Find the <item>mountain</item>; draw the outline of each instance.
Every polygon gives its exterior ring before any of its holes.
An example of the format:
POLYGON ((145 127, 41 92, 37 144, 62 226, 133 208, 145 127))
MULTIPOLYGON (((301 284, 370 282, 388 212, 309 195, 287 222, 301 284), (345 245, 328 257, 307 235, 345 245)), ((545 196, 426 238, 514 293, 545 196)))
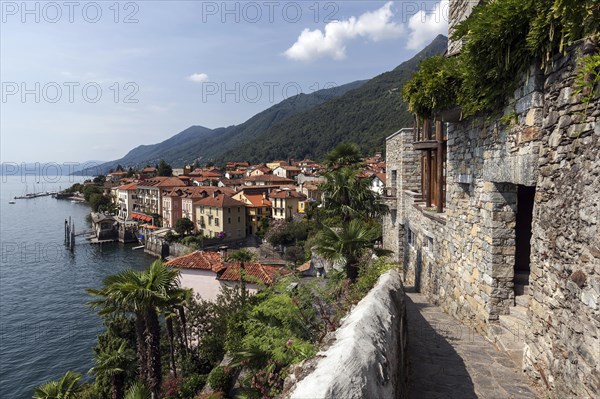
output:
POLYGON ((225 151, 214 159, 219 162, 235 159, 257 162, 292 157, 296 159, 320 159, 340 142, 349 141, 359 144, 363 153, 368 154, 383 149, 385 138, 401 128, 413 126, 413 118, 401 96, 401 88, 417 69, 419 63, 425 58, 445 53, 447 46, 447 37, 439 35, 432 43, 412 58, 390 71, 377 76, 358 88, 309 110, 295 115, 265 131, 251 142, 244 143, 225 151))
POLYGON ((324 89, 308 94, 302 93, 284 100, 268 109, 257 114, 242 124, 223 128, 211 129, 201 126, 192 126, 160 143, 149 145, 140 145, 132 150, 120 159, 102 164, 100 167, 104 170, 114 169, 117 165, 139 167, 148 164, 155 165, 160 159, 164 159, 175 167, 190 163, 198 159, 203 160, 213 159, 214 155, 222 152, 222 148, 231 148, 239 143, 252 141, 258 135, 266 131, 273 125, 284 121, 291 116, 308 110, 359 87, 364 84, 366 80, 354 82, 328 89, 324 89))
POLYGON ((447 50, 447 37, 439 35, 426 47, 412 58, 390 71, 377 76, 367 81, 358 81, 334 88, 321 90, 310 94, 301 94, 285 100, 254 116, 240 125, 211 129, 200 126, 193 126, 158 144, 138 146, 122 158, 100 165, 105 171, 119 164, 125 166, 143 166, 147 164, 155 164, 162 158, 176 167, 198 160, 220 163, 233 160, 248 161, 255 163, 292 157, 299 159, 307 157, 319 160, 337 144, 344 141, 352 141, 358 143, 366 155, 383 149, 385 138, 402 127, 412 126, 412 118, 401 96, 401 88, 416 70, 420 61, 430 56, 442 54, 447 50))

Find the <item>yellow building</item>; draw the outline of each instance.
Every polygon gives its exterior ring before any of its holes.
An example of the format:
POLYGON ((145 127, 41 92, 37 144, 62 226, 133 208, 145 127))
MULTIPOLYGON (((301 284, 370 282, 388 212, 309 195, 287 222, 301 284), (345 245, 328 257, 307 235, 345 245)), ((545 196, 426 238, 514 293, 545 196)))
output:
POLYGON ((300 207, 299 202, 304 201, 307 197, 295 190, 287 189, 275 190, 269 194, 269 199, 271 200, 272 208, 272 217, 276 220, 284 220, 299 212, 300 207))
POLYGON ((266 191, 250 190, 243 190, 233 196, 233 198, 244 203, 246 207, 246 226, 248 235, 256 234, 259 228, 262 218, 271 218, 271 202, 266 195, 266 191))
POLYGON ((196 230, 207 237, 212 238, 220 237, 227 241, 241 239, 246 237, 246 217, 245 204, 223 194, 214 193, 213 195, 193 202, 196 224, 196 230))

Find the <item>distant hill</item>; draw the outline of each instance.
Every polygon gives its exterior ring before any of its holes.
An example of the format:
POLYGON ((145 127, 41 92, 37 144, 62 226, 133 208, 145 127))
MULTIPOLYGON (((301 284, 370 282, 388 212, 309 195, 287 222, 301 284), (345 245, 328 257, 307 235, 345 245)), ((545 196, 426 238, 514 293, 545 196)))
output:
POLYGON ((105 170, 114 169, 117 165, 139 167, 148 164, 154 165, 162 158, 176 167, 192 162, 198 159, 207 161, 214 158, 215 154, 222 153, 224 148, 231 148, 239 143, 252 141, 257 136, 265 132, 273 125, 281 122, 294 115, 305 111, 339 96, 364 84, 366 80, 350 83, 332 88, 320 90, 309 94, 300 94, 289 98, 257 114, 242 124, 223 128, 211 129, 201 126, 193 126, 160 143, 149 145, 140 145, 129 152, 123 158, 105 163, 100 167, 105 170))
POLYGON ((358 81, 334 88, 322 90, 309 94, 301 94, 285 100, 254 116, 242 124, 224 128, 210 129, 200 126, 193 126, 160 143, 136 147, 121 159, 105 163, 101 167, 106 170, 113 168, 118 164, 125 166, 143 166, 147 164, 155 164, 162 158, 176 167, 198 159, 204 162, 213 161, 217 163, 233 160, 257 162, 265 162, 273 159, 293 157, 298 159, 308 157, 319 160, 337 144, 344 141, 357 142, 366 155, 383 149, 385 137, 403 127, 412 126, 412 119, 401 96, 401 88, 417 69, 419 62, 428 57, 445 53, 448 39, 440 34, 434 41, 412 58, 390 71, 377 76, 367 81, 358 81))
POLYGON ((360 145, 363 153, 368 154, 384 149, 384 138, 403 127, 413 126, 412 116, 408 111, 406 105, 401 96, 401 90, 404 84, 416 70, 420 61, 430 56, 443 54, 447 47, 447 37, 439 35, 433 42, 411 59, 403 63, 393 70, 377 76, 358 88, 330 101, 305 112, 299 113, 278 124, 273 126, 262 134, 256 137, 254 141, 241 143, 216 157, 217 161, 236 159, 254 162, 291 157, 298 159, 308 158, 320 159, 340 142, 351 141, 360 145))

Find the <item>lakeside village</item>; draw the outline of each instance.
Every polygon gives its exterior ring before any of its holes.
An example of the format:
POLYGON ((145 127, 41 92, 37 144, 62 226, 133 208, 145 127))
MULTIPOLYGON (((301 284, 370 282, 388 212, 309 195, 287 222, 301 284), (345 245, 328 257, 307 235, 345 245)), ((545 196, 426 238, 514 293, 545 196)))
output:
POLYGON ((119 399, 148 398, 191 399, 244 398, 600 398, 600 104, 600 17, 597 0, 539 1, 499 0, 487 2, 449 1, 449 43, 446 54, 425 59, 401 91, 408 109, 415 117, 412 126, 401 126, 386 139, 385 157, 364 158, 353 143, 339 144, 320 164, 312 161, 278 161, 261 165, 231 162, 223 170, 209 166, 172 169, 164 163, 137 171, 119 170, 70 189, 67 197, 78 192, 92 205, 96 240, 142 240, 147 251, 164 258, 143 271, 127 270, 105 279, 99 288, 88 289, 92 299, 88 304, 103 318, 105 328, 94 348, 93 382, 73 372, 35 388, 34 398, 119 399))
POLYGON ((63 377, 35 388, 34 398, 58 397, 47 394, 71 386, 76 398, 174 398, 275 397, 294 384, 288 367, 316 355, 319 343, 337 329, 343 316, 374 286, 380 275, 394 267, 384 256, 390 253, 381 249, 382 217, 387 211, 382 196, 386 179, 382 156, 362 157, 357 145, 342 142, 326 156, 324 162, 280 160, 254 166, 244 162, 229 162, 223 169, 213 166, 173 168, 164 161, 137 171, 119 166, 105 176, 98 176, 56 194, 56 198, 87 202, 92 208, 91 219, 93 231, 87 238, 97 245, 117 241, 142 243, 145 251, 159 257, 146 271, 127 270, 105 279, 101 288, 89 288, 90 305, 103 318, 105 329, 94 348, 93 383, 84 383, 80 374, 68 371, 63 377))
MULTIPOLYGON (((122 243, 140 242, 148 253, 165 258, 182 255, 193 249, 214 250, 228 248, 258 247, 271 227, 284 230, 287 224, 297 223, 315 216, 315 208, 322 203, 323 193, 319 186, 326 182, 326 167, 315 161, 306 159, 301 161, 289 160, 276 160, 265 164, 251 165, 247 162, 228 162, 225 167, 187 165, 183 168, 174 168, 162 161, 154 167, 148 166, 138 171, 124 171, 120 165, 105 176, 99 176, 54 195, 57 199, 69 199, 73 201, 87 201, 93 209, 91 214, 92 230, 86 237, 94 244, 118 241, 122 243)), ((386 180, 385 162, 379 152, 371 157, 361 159, 356 174, 376 196, 382 196, 386 180)), ((287 252, 287 242, 271 239, 280 250, 287 252)), ((288 256, 292 263, 304 259, 295 253, 288 256)), ((352 145, 348 145, 354 151, 358 151, 352 145)), ((281 258, 278 263, 286 263, 281 258)))

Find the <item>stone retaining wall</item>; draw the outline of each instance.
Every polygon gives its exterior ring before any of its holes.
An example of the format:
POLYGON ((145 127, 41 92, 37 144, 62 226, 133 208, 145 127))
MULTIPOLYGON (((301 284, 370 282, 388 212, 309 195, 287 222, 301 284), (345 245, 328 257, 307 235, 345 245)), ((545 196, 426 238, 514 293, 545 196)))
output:
MULTIPOLYGON (((530 324, 525 336, 524 369, 557 397, 600 397, 600 203, 600 100, 597 95, 587 106, 573 92, 573 85, 582 48, 572 48, 567 55, 554 59, 549 70, 543 74, 538 66, 531 67, 504 113, 508 118, 473 119, 448 125, 446 192, 446 212, 437 218, 419 202, 419 193, 396 194, 402 214, 397 233, 384 224, 384 232, 394 237, 388 244, 398 237, 404 237, 402 248, 407 280, 419 286, 420 290, 449 313, 484 333, 504 314, 509 314, 514 303, 515 233, 518 185, 535 187, 530 262, 530 295, 527 317, 530 324)), ((410 159, 414 159, 414 151, 404 143, 402 150, 410 159)))
POLYGON ((382 398, 399 399, 407 397, 407 381, 408 373, 406 312, 401 278, 397 270, 391 270, 380 277, 376 285, 353 309, 334 334, 332 344, 292 372, 286 381, 286 387, 295 384, 284 397, 298 399, 315 398, 382 398), (309 374, 298 382, 295 381, 305 370, 310 370, 309 374))

